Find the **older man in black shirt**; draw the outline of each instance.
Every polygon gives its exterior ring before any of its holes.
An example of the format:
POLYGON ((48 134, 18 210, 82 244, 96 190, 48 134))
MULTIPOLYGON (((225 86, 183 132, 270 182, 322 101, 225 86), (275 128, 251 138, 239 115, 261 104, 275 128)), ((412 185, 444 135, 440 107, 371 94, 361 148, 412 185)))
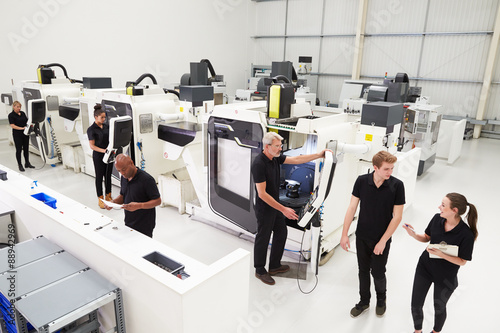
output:
POLYGON ((258 196, 256 202, 255 208, 258 224, 254 247, 254 258, 255 276, 267 285, 274 285, 275 281, 270 275, 287 272, 290 268, 288 265, 281 265, 281 261, 287 237, 287 228, 284 217, 296 221, 298 217, 294 209, 282 205, 279 200, 280 164, 302 164, 325 156, 325 150, 316 154, 293 156, 294 157, 281 155, 283 138, 275 132, 267 132, 262 140, 264 147, 263 152, 256 157, 252 166, 252 172, 258 196), (269 267, 269 272, 265 269, 268 244, 273 232, 273 239, 271 249, 269 267))
POLYGON ((118 204, 122 204, 125 211, 125 225, 150 237, 152 237, 156 216, 155 207, 161 204, 161 200, 157 185, 153 177, 144 171, 137 168, 129 156, 121 154, 116 157, 115 166, 122 176, 121 179, 121 186, 120 195, 111 201, 118 204))

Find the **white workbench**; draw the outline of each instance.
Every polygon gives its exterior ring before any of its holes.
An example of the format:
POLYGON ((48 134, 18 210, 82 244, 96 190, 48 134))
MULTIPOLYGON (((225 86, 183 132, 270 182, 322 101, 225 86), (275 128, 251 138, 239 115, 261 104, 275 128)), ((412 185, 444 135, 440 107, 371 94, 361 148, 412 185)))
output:
MULTIPOLYGON (((250 257, 248 251, 239 249, 229 254, 210 265, 206 265, 157 241, 124 226, 123 221, 115 221, 39 183, 38 189, 57 200, 56 210, 33 198, 29 194, 32 180, 12 170, 0 165, 0 169, 8 171, 8 180, 0 182, 0 200, 15 210, 15 220, 17 236, 20 242, 42 234, 50 240, 71 253, 122 290, 126 320, 126 327, 129 332, 232 332, 237 327, 238 319, 246 317, 248 309, 250 257), (180 279, 142 258, 155 251, 184 265, 189 278, 180 279)), ((105 325, 106 317, 113 317, 104 313, 101 317, 101 324, 105 325)))

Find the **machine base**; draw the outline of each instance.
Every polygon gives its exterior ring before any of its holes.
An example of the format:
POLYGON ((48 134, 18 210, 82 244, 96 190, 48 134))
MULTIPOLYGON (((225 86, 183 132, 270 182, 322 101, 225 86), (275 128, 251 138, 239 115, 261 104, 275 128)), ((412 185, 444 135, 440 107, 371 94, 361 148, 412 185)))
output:
POLYGON ((420 160, 419 163, 418 171, 417 176, 419 176, 421 175, 429 169, 435 162, 436 154, 434 154, 425 160, 420 160))

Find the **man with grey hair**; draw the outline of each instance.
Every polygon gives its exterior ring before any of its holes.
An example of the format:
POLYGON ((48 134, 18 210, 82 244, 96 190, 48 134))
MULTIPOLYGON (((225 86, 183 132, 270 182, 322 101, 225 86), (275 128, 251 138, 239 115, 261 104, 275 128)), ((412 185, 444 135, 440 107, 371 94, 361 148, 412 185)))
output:
POLYGON ((285 217, 291 220, 297 220, 298 217, 294 209, 284 206, 279 202, 280 168, 280 164, 299 164, 306 163, 325 156, 325 150, 315 154, 292 156, 281 155, 283 138, 278 134, 274 132, 267 132, 263 138, 263 151, 255 159, 252 165, 252 173, 258 195, 257 198, 255 208, 258 226, 254 247, 254 258, 255 276, 264 283, 270 285, 274 285, 275 281, 271 275, 287 272, 291 268, 287 265, 282 265, 281 261, 287 237, 287 229, 285 217), (269 272, 265 269, 266 264, 267 250, 272 233, 273 235, 269 264, 269 272))

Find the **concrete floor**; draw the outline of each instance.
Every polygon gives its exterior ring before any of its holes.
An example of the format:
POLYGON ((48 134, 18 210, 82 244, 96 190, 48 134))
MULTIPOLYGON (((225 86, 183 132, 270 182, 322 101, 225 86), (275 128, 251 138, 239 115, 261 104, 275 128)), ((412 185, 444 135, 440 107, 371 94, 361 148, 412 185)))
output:
MULTIPOLYGON (((387 313, 383 318, 376 317, 373 303, 369 311, 355 320, 349 316, 350 309, 358 301, 357 264, 355 254, 338 248, 330 261, 320 267, 317 286, 311 294, 305 294, 300 291, 310 291, 315 285, 315 276, 308 276, 307 280, 298 282, 293 279, 277 278, 276 286, 268 286, 251 277, 249 313, 247 317, 238 319, 240 323, 235 332, 275 333, 314 332, 350 332, 405 333, 414 331, 409 308, 413 276, 417 260, 425 246, 409 237, 401 227, 394 236, 387 269, 388 283, 387 313)), ((495 246, 500 236, 500 225, 496 210, 499 200, 500 180, 496 173, 500 164, 500 140, 482 138, 464 142, 461 157, 451 166, 441 159, 417 180, 415 202, 404 212, 403 221, 416 227, 417 232, 423 232, 431 217, 435 214, 443 196, 449 192, 460 192, 476 205, 479 213, 479 236, 476 242, 472 261, 459 270, 459 285, 448 305, 448 319, 442 332, 494 332, 494 319, 498 312, 495 301, 500 299, 500 289, 496 288, 500 266, 495 246)), ((157 223, 154 238, 171 246, 204 263, 211 263, 237 248, 243 248, 251 252, 253 244, 205 224, 192 220, 186 215, 179 215, 176 207, 157 208, 157 223)), ((26 170, 26 175, 98 211, 94 190, 94 178, 81 173, 77 174, 59 164, 54 167, 47 165, 40 169, 26 170)), ((0 125, 0 164, 16 170, 14 147, 9 144, 7 139, 10 129, 4 120, 0 125)), ((425 311, 424 333, 431 331, 433 318, 432 301, 427 299, 425 311)), ((121 211, 101 211, 115 219, 124 219, 121 211)), ((31 163, 38 167, 42 165, 41 159, 31 153, 31 163)), ((119 188, 113 187, 113 195, 118 194, 119 188)))

